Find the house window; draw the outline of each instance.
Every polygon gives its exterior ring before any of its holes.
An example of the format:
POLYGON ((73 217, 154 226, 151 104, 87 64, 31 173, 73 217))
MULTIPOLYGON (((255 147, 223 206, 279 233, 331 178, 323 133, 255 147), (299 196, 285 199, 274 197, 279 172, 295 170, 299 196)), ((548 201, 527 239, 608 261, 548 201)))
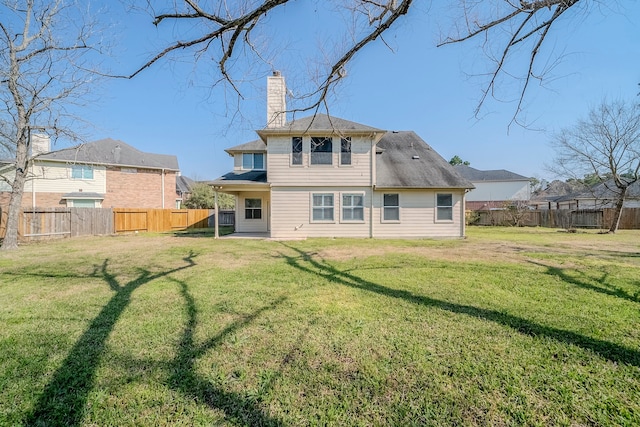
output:
POLYGON ((400 211, 399 202, 399 194, 396 193, 392 194, 383 194, 383 221, 399 221, 400 219, 399 215, 400 211))
POLYGON ((311 165, 332 165, 332 139, 328 137, 311 137, 311 165))
POLYGON ((343 221, 364 221, 364 194, 342 194, 342 217, 343 221))
POLYGON ((242 168, 245 170, 264 170, 264 153, 243 153, 243 158, 242 156, 243 164, 242 168))
POLYGON ((341 138, 341 146, 340 161, 341 165, 351 165, 351 137, 341 138))
POLYGON ((293 137, 292 140, 292 165, 302 165, 302 137, 293 137))
POLYGON ((91 166, 83 165, 71 165, 71 179, 94 179, 93 169, 91 166))
POLYGON ((85 199, 73 199, 72 202, 72 207, 79 208, 95 208, 96 206, 96 202, 95 200, 85 199))
POLYGON ((329 194, 312 194, 312 221, 334 221, 334 198, 333 194, 327 193, 329 194))
POLYGON ((436 221, 453 221, 453 197, 450 193, 448 194, 437 194, 436 199, 436 221))
POLYGON ((261 199, 245 199, 245 219, 262 219, 262 214, 261 199))

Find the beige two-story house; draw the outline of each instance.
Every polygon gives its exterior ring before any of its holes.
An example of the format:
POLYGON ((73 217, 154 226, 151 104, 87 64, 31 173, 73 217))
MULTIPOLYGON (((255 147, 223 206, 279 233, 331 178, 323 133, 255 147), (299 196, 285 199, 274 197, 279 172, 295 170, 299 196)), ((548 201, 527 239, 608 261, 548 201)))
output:
POLYGON ((257 132, 259 139, 225 150, 234 160, 234 170, 209 183, 216 189, 236 196, 236 232, 262 233, 273 238, 340 237, 403 238, 412 237, 462 237, 465 233, 465 193, 474 186, 457 173, 455 169, 412 131, 389 131, 321 114, 286 122, 284 78, 276 72, 268 81, 267 126, 257 132))

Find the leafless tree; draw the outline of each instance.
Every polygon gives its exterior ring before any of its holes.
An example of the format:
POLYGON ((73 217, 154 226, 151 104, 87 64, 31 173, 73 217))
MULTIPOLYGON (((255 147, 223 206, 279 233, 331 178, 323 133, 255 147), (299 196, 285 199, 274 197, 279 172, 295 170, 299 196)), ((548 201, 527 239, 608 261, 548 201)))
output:
MULTIPOLYGON (((247 70, 232 72, 239 55, 250 55, 250 62, 255 67, 258 63, 277 69, 271 62, 272 58, 265 54, 265 47, 255 40, 260 39, 260 31, 269 26, 269 17, 284 8, 292 0, 243 0, 214 2, 195 0, 173 0, 166 10, 156 12, 153 7, 158 3, 147 0, 148 9, 152 11, 155 26, 168 26, 175 35, 174 40, 128 77, 133 77, 160 60, 182 52, 192 52, 197 60, 206 56, 214 60, 220 74, 220 80, 228 83, 242 96, 237 83, 242 79, 247 70), (178 24, 189 22, 188 30, 178 24)), ((499 54, 492 56, 495 65, 477 107, 477 114, 489 95, 494 95, 502 75, 515 76, 514 71, 508 68, 510 61, 522 65, 521 59, 515 53, 520 46, 527 45, 528 58, 516 109, 513 116, 515 121, 523 107, 522 102, 532 79, 542 79, 544 71, 536 68, 541 49, 553 26, 570 11, 580 10, 580 5, 588 6, 598 0, 448 0, 451 7, 460 6, 461 16, 453 33, 444 39, 440 45, 463 42, 470 39, 481 38, 486 46, 497 47, 499 54)), ((414 0, 327 0, 316 3, 317 8, 342 10, 346 13, 348 25, 332 25, 332 32, 344 31, 343 37, 346 42, 332 49, 322 61, 323 67, 317 72, 315 84, 308 93, 298 93, 297 97, 304 100, 301 110, 316 110, 322 106, 331 90, 346 74, 347 65, 364 47, 378 39, 385 43, 384 36, 390 28, 398 27, 401 17, 418 6, 414 0)), ((314 60, 317 49, 308 49, 312 52, 305 58, 307 63, 314 60)), ((275 39, 270 42, 278 47, 281 40, 275 39)), ((302 20, 313 20, 308 16, 301 16, 302 20)))
POLYGON ((9 155, 12 162, 1 177, 0 186, 9 187, 11 192, 6 220, 6 227, 1 249, 13 249, 17 247, 18 223, 25 182, 29 177, 33 156, 31 150, 31 136, 33 132, 44 133, 54 138, 75 139, 78 122, 77 116, 73 114, 73 107, 81 103, 96 80, 91 59, 95 48, 100 45, 98 36, 91 31, 95 28, 85 17, 86 5, 77 4, 71 0, 1 0, 0 5, 0 116, 0 145, 4 156, 9 155))
POLYGON ((512 121, 517 121, 523 107, 523 101, 532 80, 542 81, 550 64, 555 64, 556 60, 543 60, 541 66, 539 61, 542 48, 548 38, 552 28, 555 28, 560 20, 571 12, 577 13, 581 5, 587 7, 598 0, 459 0, 464 18, 457 26, 452 35, 445 37, 439 46, 462 42, 475 38, 481 39, 485 52, 494 64, 489 74, 489 82, 485 86, 475 112, 478 115, 487 98, 495 96, 502 77, 516 78, 521 80, 520 89, 512 121), (524 70, 520 53, 525 51, 524 70))
MULTIPOLYGON (((154 24, 159 27, 169 27, 176 36, 175 40, 146 62, 128 78, 134 77, 160 60, 187 52, 194 54, 196 62, 206 56, 216 64, 220 77, 215 83, 226 82, 242 97, 239 84, 247 73, 246 69, 236 66, 240 56, 248 55, 249 68, 258 68, 262 65, 275 71, 271 56, 266 53, 267 48, 259 41, 264 37, 265 27, 269 27, 269 18, 282 10, 292 0, 243 0, 214 2, 195 0, 175 0, 171 8, 160 12, 154 11, 155 2, 148 1, 148 9, 152 11, 154 24), (186 28, 179 25, 186 22, 191 23, 186 28)), ((349 27, 336 25, 331 28, 345 28, 341 38, 348 41, 327 48, 325 52, 310 48, 314 52, 303 60, 306 65, 316 60, 326 64, 326 69, 316 70, 313 89, 306 93, 298 93, 295 98, 304 99, 304 106, 297 111, 318 110, 326 100, 330 91, 346 74, 346 65, 365 46, 379 38, 410 10, 413 0, 328 0, 316 3, 318 8, 340 10, 348 15, 349 27), (313 56, 324 54, 328 57, 321 60, 313 56)), ((279 46, 284 42, 280 40, 271 40, 271 46, 279 46)), ((314 17, 299 17, 310 20, 314 17)))
POLYGON ((611 102, 603 101, 598 107, 591 109, 587 117, 578 121, 574 126, 562 130, 553 138, 553 143, 557 156, 552 167, 555 172, 565 176, 580 177, 593 174, 602 182, 601 187, 614 194, 614 217, 608 232, 613 233, 617 230, 628 188, 640 178, 640 105, 619 100, 611 102))

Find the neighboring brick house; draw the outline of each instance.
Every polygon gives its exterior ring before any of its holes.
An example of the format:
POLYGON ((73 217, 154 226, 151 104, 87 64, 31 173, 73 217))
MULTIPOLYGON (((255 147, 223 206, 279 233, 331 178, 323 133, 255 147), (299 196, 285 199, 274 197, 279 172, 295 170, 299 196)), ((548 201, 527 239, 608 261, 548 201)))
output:
POLYGON ((321 114, 286 123, 284 78, 276 73, 267 83, 267 128, 257 131, 260 139, 225 150, 235 159, 233 171, 211 182, 216 190, 236 196, 236 232, 264 233, 273 238, 322 237, 376 237, 381 238, 412 237, 461 237, 465 235, 465 193, 474 186, 457 173, 455 169, 416 134, 410 131, 388 131, 321 114))
MULTIPOLYGON (((65 149, 50 151, 49 138, 37 134, 32 141, 34 160, 29 172, 29 178, 25 184, 22 204, 24 208, 71 207, 169 208, 175 208, 179 197, 176 192, 176 178, 179 174, 177 156, 142 152, 121 141, 105 139, 65 149)), ((5 208, 8 204, 10 188, 6 182, 0 182, 0 202, 5 208)), ((0 172, 11 181, 11 176, 14 172, 11 165, 6 165, 0 172)))

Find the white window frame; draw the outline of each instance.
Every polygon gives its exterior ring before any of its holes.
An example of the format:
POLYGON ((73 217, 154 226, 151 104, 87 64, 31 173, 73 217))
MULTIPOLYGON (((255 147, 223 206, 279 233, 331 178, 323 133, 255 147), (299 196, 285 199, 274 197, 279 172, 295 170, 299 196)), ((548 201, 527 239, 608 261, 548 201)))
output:
POLYGON ((333 155, 334 147, 333 138, 329 136, 324 137, 311 137, 310 142, 310 165, 315 167, 318 166, 322 167, 323 166, 327 167, 333 165, 333 155), (323 140, 325 144, 327 140, 331 145, 331 151, 314 151, 314 140, 323 140), (329 163, 314 163, 314 154, 324 154, 328 155, 329 163))
POLYGON ((352 147, 353 147, 352 142, 352 138, 350 137, 343 137, 340 141, 340 149, 339 162, 340 166, 352 166, 352 162, 353 160, 352 156, 353 152, 352 147), (348 163, 343 162, 343 154, 348 152, 347 151, 343 151, 343 143, 348 142, 349 149, 348 154, 349 152, 349 159, 348 163))
POLYGON ((245 211, 244 220, 247 221, 262 221, 263 217, 262 207, 263 203, 261 198, 248 197, 244 199, 244 213, 245 211), (260 218, 257 218, 253 216, 251 218, 247 218, 247 213, 249 210, 253 212, 254 211, 259 211, 260 213, 260 218), (255 200, 259 201, 259 206, 257 207, 248 207, 247 204, 249 200, 255 200))
POLYGON ((304 142, 302 137, 295 137, 295 136, 291 138, 291 166, 299 167, 304 165, 304 142), (293 149, 294 143, 294 139, 299 139, 300 141, 300 152, 298 153, 299 152, 294 153, 293 149), (294 154, 299 154, 300 158, 300 162, 298 163, 294 163, 294 154))
POLYGON ((340 194, 341 207, 340 211, 341 215, 341 222, 354 223, 365 223, 365 214, 364 210, 365 202, 365 193, 361 192, 345 192, 340 194), (362 212, 362 219, 352 219, 345 218, 345 209, 349 209, 353 211, 357 209, 362 212), (362 202, 360 206, 351 204, 350 205, 346 205, 344 200, 345 196, 350 197, 356 196, 361 197, 362 202))
POLYGON ((94 172, 95 172, 93 167, 88 165, 81 165, 77 164, 75 165, 71 165, 70 176, 71 179, 86 180, 94 180, 94 172), (74 176, 74 171, 79 171, 79 176, 74 176))
POLYGON ((400 193, 396 192, 392 193, 386 192, 382 194, 381 220, 382 223, 400 223, 401 221, 400 197, 400 193), (396 195, 398 199, 397 205, 385 205, 385 195, 396 195), (398 213, 398 219, 385 219, 385 215, 386 209, 396 209, 398 213))
POLYGON ((317 193, 310 193, 310 223, 335 223, 335 218, 336 198, 334 193, 328 192, 321 192, 317 193), (314 219, 314 209, 321 209, 323 210, 331 208, 332 218, 330 219, 314 219), (323 196, 323 204, 318 206, 314 205, 314 200, 315 196, 323 196), (330 195, 332 199, 332 205, 324 205, 325 197, 330 195))
POLYGON ((253 152, 249 153, 242 153, 242 170, 265 170, 266 164, 266 158, 265 153, 258 153, 253 152), (258 155, 262 156, 262 168, 256 168, 255 165, 255 156, 258 155), (251 156, 251 167, 249 168, 245 167, 245 156, 251 156))
POLYGON ((453 193, 436 193, 435 199, 434 222, 439 223, 453 223, 453 209, 455 204, 454 201, 454 197, 453 193), (451 204, 449 205, 440 204, 439 196, 449 196, 451 200, 451 204), (450 213, 450 218, 443 219, 439 219, 439 214, 441 211, 441 209, 447 209, 450 213))

